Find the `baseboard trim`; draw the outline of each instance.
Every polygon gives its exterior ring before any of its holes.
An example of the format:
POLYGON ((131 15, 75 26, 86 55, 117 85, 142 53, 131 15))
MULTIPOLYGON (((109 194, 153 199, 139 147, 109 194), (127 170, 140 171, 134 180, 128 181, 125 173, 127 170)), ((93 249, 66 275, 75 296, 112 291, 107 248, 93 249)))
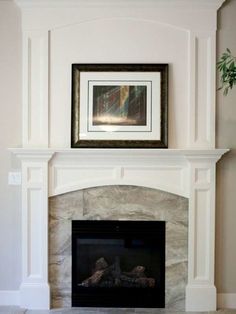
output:
POLYGON ((18 290, 1 290, 0 293, 0 305, 19 305, 20 303, 20 294, 18 290))
POLYGON ((217 305, 219 309, 236 309, 236 293, 219 293, 217 296, 217 305))

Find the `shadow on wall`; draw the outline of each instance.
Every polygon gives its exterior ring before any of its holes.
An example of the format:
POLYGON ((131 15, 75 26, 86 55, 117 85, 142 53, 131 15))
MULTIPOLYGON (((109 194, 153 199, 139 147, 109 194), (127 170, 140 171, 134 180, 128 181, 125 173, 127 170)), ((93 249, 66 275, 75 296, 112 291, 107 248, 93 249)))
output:
MULTIPOLYGON (((217 176, 216 199, 216 285, 219 293, 235 293, 236 289, 235 282, 236 284, 235 264, 236 260, 235 245, 236 230, 235 227, 236 213, 235 209, 236 199, 236 194, 235 190, 236 182, 236 149, 232 149, 217 165, 217 176)), ((236 143, 236 137, 235 139, 235 145, 236 143)))
MULTIPOLYGON (((236 135, 236 86, 229 92, 227 96, 223 96, 223 91, 217 91, 217 95, 216 136, 217 147, 223 148, 229 148, 232 150, 222 158, 217 164, 217 177, 216 200, 216 285, 219 293, 236 293, 236 273, 235 271, 236 257, 235 243, 236 233, 235 223, 236 219, 236 212, 235 208, 236 200, 236 135)), ((233 55, 236 56, 236 43, 235 39, 236 19, 236 0, 226 0, 218 12, 217 52, 217 61, 228 46, 233 55)), ((218 72, 218 86, 220 86, 218 72)))

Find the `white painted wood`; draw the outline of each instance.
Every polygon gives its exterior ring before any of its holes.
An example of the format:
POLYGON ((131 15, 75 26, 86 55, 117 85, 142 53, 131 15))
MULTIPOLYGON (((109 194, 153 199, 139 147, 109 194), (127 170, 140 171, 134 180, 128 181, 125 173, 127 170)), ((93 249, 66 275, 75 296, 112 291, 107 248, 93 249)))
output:
MULTIPOLYGON (((144 2, 139 0, 129 0, 129 4, 124 0, 103 0, 98 1, 92 0, 89 1, 83 0, 28 0, 14 0, 21 8, 42 7, 66 7, 71 6, 75 7, 80 6, 91 6, 116 5, 114 6, 121 5, 126 5, 144 6, 144 2)), ((211 8, 218 9, 225 0, 167 0, 169 1, 163 0, 146 0, 146 5, 160 5, 166 7, 170 7, 172 8, 176 6, 179 7, 187 8, 195 6, 198 8, 200 7, 205 8, 211 8)))
POLYGON ((48 275, 48 196, 68 192, 93 186, 119 184, 126 184, 139 185, 166 190, 166 191, 189 197, 189 248, 188 271, 188 284, 186 288, 186 310, 214 310, 216 306, 216 290, 214 286, 214 256, 215 212, 215 163, 227 150, 220 149, 202 150, 189 150, 159 149, 151 150, 139 149, 135 150, 129 149, 99 149, 95 150, 89 149, 23 149, 11 149, 22 161, 22 223, 23 243, 22 252, 23 278, 20 290, 20 304, 25 307, 34 309, 43 308, 49 308, 50 304, 49 296, 48 275), (48 181, 50 185, 50 191, 48 194, 48 181), (40 292, 40 298, 36 297, 40 292))
POLYGON ((236 293, 219 293, 218 296, 218 300, 217 304, 219 309, 236 309, 236 293))
POLYGON ((20 294, 18 290, 0 290, 0 304, 1 306, 18 305, 20 304, 20 294))
POLYGON ((158 188, 189 197, 189 238, 188 285, 186 289, 186 309, 191 310, 200 310, 199 303, 202 309, 213 310, 216 306, 216 291, 214 285, 214 253, 215 203, 215 163, 227 150, 220 149, 216 150, 180 150, 162 149, 150 150, 140 149, 136 150, 128 149, 109 150, 103 149, 94 150, 88 149, 80 150, 66 149, 62 150, 44 149, 11 149, 22 161, 22 220, 23 242, 23 281, 21 287, 21 305, 31 308, 49 308, 49 290, 47 274, 48 262, 48 243, 47 239, 48 229, 48 162, 51 158, 49 175, 50 189, 50 196, 92 186, 116 184, 132 184, 158 188), (36 297, 37 292, 41 293, 41 299, 36 297))
POLYGON ((75 165, 66 166, 55 163, 52 167, 51 172, 50 196, 61 194, 71 191, 75 191, 79 189, 97 186, 112 185, 131 185, 144 186, 152 188, 156 188, 184 196, 186 196, 186 190, 184 190, 184 181, 183 177, 185 168, 178 165, 169 165, 165 167, 156 165, 150 166, 125 166, 118 162, 116 166, 105 166, 98 163, 96 166, 86 165, 81 166, 75 165))
POLYGON ((211 311, 216 309, 216 289, 214 285, 192 285, 188 284, 186 288, 186 311, 200 312, 211 311))
POLYGON ((188 262, 188 284, 186 290, 186 310, 194 311, 208 310, 208 311, 216 309, 216 290, 214 286, 214 273, 215 239, 215 164, 218 159, 215 155, 204 159, 202 158, 192 156, 188 157, 190 173, 189 180, 190 193, 189 198, 189 239, 188 262), (193 296, 195 293, 199 297, 193 301, 193 296))
POLYGON ((48 51, 48 32, 44 30, 34 30, 30 31, 25 31, 23 35, 23 147, 48 147, 48 60, 49 56, 48 51))
POLYGON ((154 159, 154 160, 158 157, 162 157, 162 162, 168 161, 167 157, 173 159, 185 157, 194 157, 199 159, 203 158, 207 158, 215 160, 218 160, 223 154, 227 153, 231 149, 221 149, 223 148, 215 149, 118 149, 89 149, 85 148, 81 149, 63 148, 58 148, 9 148, 9 152, 10 151, 15 154, 21 159, 25 159, 26 156, 32 160, 37 160, 41 158, 40 156, 55 154, 54 161, 58 155, 62 156, 67 156, 72 158, 76 156, 80 156, 81 160, 89 158, 90 159, 95 159, 94 156, 101 158, 106 163, 105 157, 112 159, 117 157, 130 160, 135 157, 141 160, 147 158, 154 159))
POLYGON ((216 36, 215 32, 190 32, 189 37, 189 113, 189 131, 188 146, 198 148, 204 147, 215 148, 215 66, 216 62, 215 53, 215 36, 216 36))
POLYGON ((49 308, 50 304, 48 278, 48 161, 51 157, 52 153, 46 151, 34 156, 33 157, 22 152, 20 156, 22 161, 22 282, 20 288, 20 306, 27 308, 49 308))
POLYGON ((170 63, 169 97, 170 101, 170 107, 175 106, 175 103, 181 104, 181 110, 169 110, 169 147, 186 147, 187 119, 187 99, 184 93, 178 93, 175 91, 183 89, 187 90, 187 81, 185 75, 187 72, 187 65, 185 61, 187 58, 187 32, 182 29, 161 23, 144 20, 135 20, 132 18, 110 18, 108 19, 102 19, 55 29, 51 30, 51 62, 50 125, 50 142, 52 147, 70 147, 71 104, 71 63, 85 63, 89 61, 95 63, 148 63, 157 63, 170 63), (97 29, 103 34, 102 44, 97 43, 97 29), (118 38, 118 40, 110 44, 110 38, 118 38), (89 39, 83 35, 89 33, 89 39), (127 29, 129 29, 129 34, 127 37, 127 29), (178 55, 175 51, 179 51, 178 55))
POLYGON ((24 100, 23 117, 23 139, 24 147, 47 147, 49 141, 51 147, 70 147, 71 101, 71 63, 143 63, 170 63, 169 96, 169 148, 214 148, 215 142, 215 42, 216 20, 216 10, 222 4, 224 0, 214 0, 198 1, 194 0, 146 1, 141 0, 137 1, 109 1, 105 0, 91 1, 51 1, 47 0, 35 1, 17 0, 16 2, 22 9, 22 22, 24 43, 23 48, 24 64, 23 68, 24 78, 23 96, 24 100), (103 34, 102 43, 98 41, 97 30, 103 34), (50 76, 50 90, 48 95, 48 72, 50 76), (50 121, 47 115, 50 110, 50 121), (50 108, 48 106, 48 97, 50 101, 50 108))

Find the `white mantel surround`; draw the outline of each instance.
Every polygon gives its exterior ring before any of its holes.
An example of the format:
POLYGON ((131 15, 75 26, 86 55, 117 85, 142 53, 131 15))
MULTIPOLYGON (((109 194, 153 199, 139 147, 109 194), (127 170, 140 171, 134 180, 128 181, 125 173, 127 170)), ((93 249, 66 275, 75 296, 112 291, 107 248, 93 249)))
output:
POLYGON ((97 149, 93 150, 85 149, 80 150, 74 149, 24 149, 11 149, 22 160, 22 214, 23 256, 22 283, 20 289, 20 300, 23 307, 38 309, 50 307, 50 288, 48 284, 48 197, 85 188, 107 185, 133 185, 144 186, 163 190, 189 198, 188 266, 188 284, 186 288, 186 311, 206 311, 216 309, 216 289, 214 283, 215 219, 215 164, 227 150, 223 149, 199 150, 157 149, 152 150, 138 149, 97 149))
POLYGON ((137 185, 160 189, 189 198, 189 219, 188 284, 186 288, 186 311, 207 311, 216 309, 216 290, 214 282, 215 212, 215 164, 227 150, 215 148, 215 82, 217 10, 225 0, 14 0, 22 10, 23 54, 23 127, 22 148, 11 149, 22 161, 22 283, 20 287, 20 305, 32 309, 46 309, 50 307, 50 288, 48 282, 48 197, 75 190, 97 186, 118 184, 127 185, 137 185), (169 149, 70 149, 71 101, 71 63, 169 63, 169 149))

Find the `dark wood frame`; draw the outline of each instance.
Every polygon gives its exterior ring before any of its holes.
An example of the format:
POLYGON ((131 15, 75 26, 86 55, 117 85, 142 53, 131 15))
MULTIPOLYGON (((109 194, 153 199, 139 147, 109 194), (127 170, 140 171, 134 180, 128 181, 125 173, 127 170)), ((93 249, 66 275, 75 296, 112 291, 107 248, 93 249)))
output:
POLYGON ((74 148, 168 148, 168 64, 72 64, 72 106, 71 129, 71 147, 74 148), (161 140, 80 140, 79 135, 79 126, 80 104, 79 100, 80 98, 80 71, 89 72, 157 72, 161 72, 161 127, 161 140))

